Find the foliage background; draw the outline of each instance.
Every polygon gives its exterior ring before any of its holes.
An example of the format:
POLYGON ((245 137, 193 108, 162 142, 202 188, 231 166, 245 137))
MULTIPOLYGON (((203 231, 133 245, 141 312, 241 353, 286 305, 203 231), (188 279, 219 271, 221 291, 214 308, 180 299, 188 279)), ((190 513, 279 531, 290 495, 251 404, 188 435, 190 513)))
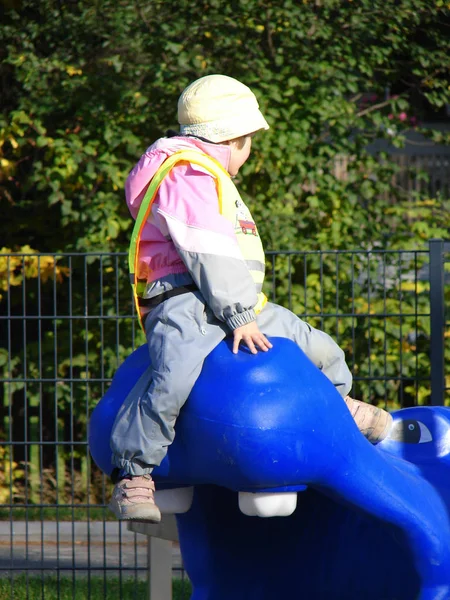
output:
MULTIPOLYGON (((450 205, 445 195, 410 194, 394 183, 397 168, 388 151, 369 152, 372 141, 387 140, 392 147, 402 147, 412 126, 437 143, 449 143, 444 127, 434 129, 420 124, 427 118, 446 124, 445 105, 450 102, 450 7, 444 1, 414 0, 288 0, 189 1, 101 0, 10 0, 1 2, 0 78, 0 233, 0 309, 3 315, 63 315, 56 319, 1 321, 0 367, 5 380, 0 411, 0 430, 22 440, 27 426, 33 440, 69 437, 81 445, 32 458, 33 446, 13 458, 37 467, 56 465, 63 474, 71 452, 78 470, 87 470, 88 456, 83 444, 88 413, 105 389, 91 380, 107 380, 134 343, 141 341, 127 320, 119 338, 117 316, 132 313, 124 258, 92 256, 85 258, 42 255, 6 258, 11 251, 44 253, 113 252, 126 250, 132 225, 122 194, 127 173, 148 145, 176 123, 176 101, 183 88, 198 76, 219 72, 239 78, 254 90, 272 129, 255 140, 253 157, 243 168, 238 182, 257 220, 266 249, 307 251, 352 250, 361 252, 340 255, 338 270, 335 257, 321 254, 276 259, 266 285, 270 291, 276 279, 276 300, 335 335, 348 356, 359 382, 355 391, 366 400, 396 408, 408 393, 416 403, 429 401, 429 307, 427 283, 418 276, 427 260, 427 254, 394 254, 400 250, 423 250, 431 237, 448 237, 450 205), (63 319, 69 314, 102 316, 96 323, 63 319), (376 254, 381 248, 393 251, 392 255, 376 254)), ((67 493, 61 483, 55 493, 67 493)))

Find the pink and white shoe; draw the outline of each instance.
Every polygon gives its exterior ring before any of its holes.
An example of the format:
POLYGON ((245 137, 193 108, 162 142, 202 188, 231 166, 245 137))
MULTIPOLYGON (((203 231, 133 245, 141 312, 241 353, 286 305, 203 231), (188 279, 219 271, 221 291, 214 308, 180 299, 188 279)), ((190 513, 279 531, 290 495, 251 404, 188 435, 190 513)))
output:
POLYGON ((151 476, 148 474, 140 476, 128 476, 122 479, 115 485, 109 507, 119 520, 137 520, 158 523, 161 521, 161 513, 155 502, 154 498, 155 486, 151 476))
POLYGON ((346 395, 345 401, 359 429, 363 434, 371 443, 376 444, 380 442, 387 437, 391 429, 393 421, 392 417, 387 411, 367 403, 354 399, 346 395))

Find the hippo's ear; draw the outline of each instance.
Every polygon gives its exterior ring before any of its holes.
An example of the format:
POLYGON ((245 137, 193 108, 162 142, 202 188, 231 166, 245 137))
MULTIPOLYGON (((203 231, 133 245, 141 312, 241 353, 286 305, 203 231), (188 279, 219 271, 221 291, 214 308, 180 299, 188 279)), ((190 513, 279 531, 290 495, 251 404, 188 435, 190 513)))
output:
POLYGON ((429 428, 423 423, 417 420, 399 420, 394 423, 391 431, 387 439, 400 442, 412 444, 417 444, 431 442, 433 438, 429 428))

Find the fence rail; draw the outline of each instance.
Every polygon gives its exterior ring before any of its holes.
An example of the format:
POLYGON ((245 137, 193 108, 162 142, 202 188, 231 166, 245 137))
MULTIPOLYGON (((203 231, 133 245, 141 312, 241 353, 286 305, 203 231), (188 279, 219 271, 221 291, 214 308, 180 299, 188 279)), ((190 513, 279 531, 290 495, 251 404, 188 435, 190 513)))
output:
MULTIPOLYGON (((147 568, 147 544, 112 519, 106 509, 111 485, 91 462, 85 434, 90 412, 105 392, 119 363, 144 340, 139 331, 128 281, 125 253, 65 253, 57 254, 0 254, 0 598, 59 598, 142 598, 147 568)), ((450 305, 449 255, 450 243, 432 239, 426 251, 267 252, 268 269, 265 290, 270 300, 282 304, 304 319, 332 335, 344 350, 354 377, 353 395, 391 410, 418 404, 450 404, 450 375, 449 318, 445 307, 450 305)), ((176 548, 173 557, 180 578, 183 572, 176 548)))

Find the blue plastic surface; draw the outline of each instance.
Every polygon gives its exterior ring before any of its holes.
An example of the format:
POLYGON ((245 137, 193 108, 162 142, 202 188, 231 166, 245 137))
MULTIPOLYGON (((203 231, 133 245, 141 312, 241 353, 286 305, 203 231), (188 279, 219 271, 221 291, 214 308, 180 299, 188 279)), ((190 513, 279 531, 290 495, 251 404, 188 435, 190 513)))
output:
MULTIPOLYGON (((154 470, 157 487, 195 485, 194 502, 189 512, 177 516, 183 560, 194 588, 193 600, 270 600, 287 597, 323 600, 450 600, 450 410, 445 408, 413 408, 395 412, 392 437, 373 447, 358 430, 346 406, 334 387, 291 340, 273 337, 273 350, 253 356, 245 348, 233 356, 229 341, 222 342, 205 361, 204 369, 177 421, 176 438, 161 466, 154 470), (244 516, 238 508, 237 491, 264 491, 298 491, 298 507, 290 517, 259 518, 244 516)), ((109 438, 116 411, 148 363, 147 347, 137 349, 118 370, 109 390, 93 412, 90 424, 89 444, 93 458, 104 472, 111 473, 109 438)))

